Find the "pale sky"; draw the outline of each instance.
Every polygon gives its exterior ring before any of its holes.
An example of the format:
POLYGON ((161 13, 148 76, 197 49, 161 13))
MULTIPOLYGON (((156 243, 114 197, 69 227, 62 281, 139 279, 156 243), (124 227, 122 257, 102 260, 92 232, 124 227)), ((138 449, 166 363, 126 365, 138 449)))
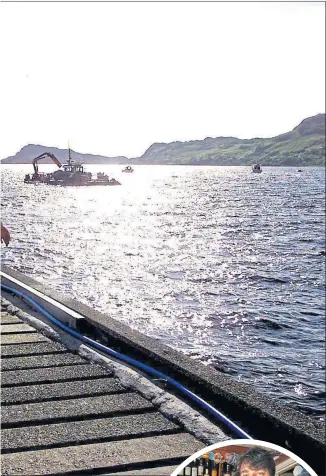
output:
POLYGON ((325 111, 325 3, 292 3, 0 3, 1 72, 0 77, 0 159, 12 155, 29 143, 66 148, 69 139, 73 149, 80 152, 107 155, 139 156, 154 142, 180 141, 230 135, 242 138, 270 137, 290 130, 305 118, 325 111))

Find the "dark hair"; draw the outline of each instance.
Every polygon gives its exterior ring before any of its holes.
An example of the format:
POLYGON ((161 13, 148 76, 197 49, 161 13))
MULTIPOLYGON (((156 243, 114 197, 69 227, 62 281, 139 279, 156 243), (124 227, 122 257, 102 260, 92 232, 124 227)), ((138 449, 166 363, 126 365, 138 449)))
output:
POLYGON ((270 476, 275 476, 275 462, 271 454, 266 450, 262 448, 253 447, 240 456, 238 460, 238 473, 240 476, 240 468, 243 463, 247 463, 251 465, 256 469, 263 468, 269 471, 270 476))

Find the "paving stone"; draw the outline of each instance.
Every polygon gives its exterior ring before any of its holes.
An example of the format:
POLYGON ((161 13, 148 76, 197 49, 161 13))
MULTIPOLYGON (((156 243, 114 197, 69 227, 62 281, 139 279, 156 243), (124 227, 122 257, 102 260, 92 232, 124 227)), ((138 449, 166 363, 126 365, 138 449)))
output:
POLYGON ((139 463, 148 463, 165 460, 169 463, 172 458, 185 459, 205 446, 189 434, 177 434, 152 437, 84 445, 24 452, 23 458, 21 453, 2 454, 2 476, 32 476, 59 475, 63 473, 83 471, 87 470, 91 471, 103 468, 118 468, 123 465, 139 463))
POLYGON ((1 333, 2 335, 6 334, 19 333, 35 333, 36 331, 35 329, 28 325, 24 323, 20 323, 22 324, 17 324, 7 325, 1 326, 1 333))
POLYGON ((2 387, 7 386, 21 385, 31 383, 49 383, 57 381, 70 380, 77 380, 81 378, 99 376, 107 376, 112 375, 110 371, 97 365, 84 364, 86 365, 81 365, 52 368, 45 368, 9 371, 3 372, 1 382, 2 387))
POLYGON ((0 320, 0 324, 18 324, 23 322, 18 318, 19 317, 9 315, 7 314, 2 313, 0 320))
POLYGON ((21 425, 28 422, 46 422, 50 420, 87 417, 94 416, 94 417, 109 413, 116 414, 127 411, 152 409, 153 405, 142 397, 135 393, 127 393, 125 394, 116 394, 100 396, 93 396, 86 398, 78 398, 71 400, 55 401, 6 406, 2 407, 1 418, 3 427, 8 424, 12 425, 17 424, 21 425))
POLYGON ((30 448, 53 445, 57 446, 65 444, 79 444, 94 441, 98 442, 104 439, 108 439, 112 440, 123 437, 132 437, 154 433, 160 433, 177 430, 178 426, 166 419, 161 414, 154 412, 145 414, 90 420, 38 426, 32 426, 17 428, 3 429, 1 435, 2 451, 9 450, 17 450, 25 448, 30 448))
POLYGON ((2 371, 12 370, 16 370, 43 367, 51 367, 62 366, 72 364, 84 364, 86 361, 77 355, 69 353, 70 354, 54 354, 44 355, 30 356, 16 357, 6 358, 2 359, 1 367, 2 371))
POLYGON ((20 345, 19 344, 15 345, 1 345, 1 357, 35 354, 44 354, 64 352, 68 352, 66 348, 60 344, 56 343, 40 342, 42 343, 35 343, 20 345))
POLYGON ((101 393, 114 393, 125 391, 124 387, 115 378, 100 378, 102 379, 80 380, 67 382, 16 387, 6 387, 1 389, 1 399, 2 405, 8 404, 38 401, 54 398, 75 397, 79 397, 91 395, 95 395, 101 393))
POLYGON ((51 342, 50 339, 49 339, 38 333, 26 333, 24 334, 9 334, 1 335, 0 337, 1 341, 1 345, 12 345, 29 343, 38 342, 51 342))

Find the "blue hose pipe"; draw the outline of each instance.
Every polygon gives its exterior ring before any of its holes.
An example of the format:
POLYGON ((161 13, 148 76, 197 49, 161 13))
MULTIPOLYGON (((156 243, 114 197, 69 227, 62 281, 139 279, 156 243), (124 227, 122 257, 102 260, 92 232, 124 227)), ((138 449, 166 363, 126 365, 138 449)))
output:
POLYGON ((214 407, 172 378, 161 372, 149 366, 130 357, 120 353, 99 343, 90 338, 83 335, 65 325, 38 304, 31 298, 22 292, 8 286, 1 284, 1 289, 11 293, 20 297, 28 303, 35 309, 61 329, 88 345, 100 351, 121 361, 125 362, 149 375, 153 376, 157 378, 163 379, 179 391, 197 404, 201 408, 208 412, 216 419, 224 424, 239 437, 245 439, 253 439, 237 425, 214 407))

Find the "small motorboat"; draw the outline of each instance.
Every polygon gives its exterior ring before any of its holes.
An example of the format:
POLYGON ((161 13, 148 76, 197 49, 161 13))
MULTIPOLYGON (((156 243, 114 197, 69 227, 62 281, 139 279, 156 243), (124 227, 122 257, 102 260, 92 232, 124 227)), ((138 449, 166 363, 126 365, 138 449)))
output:
POLYGON ((125 169, 122 170, 122 172, 127 173, 133 173, 134 171, 134 169, 130 166, 126 166, 125 169))
POLYGON ((261 166, 258 164, 256 164, 252 166, 252 172, 255 173, 261 173, 262 171, 261 166))
POLYGON ((298 169, 298 172, 302 172, 302 169, 298 169))

